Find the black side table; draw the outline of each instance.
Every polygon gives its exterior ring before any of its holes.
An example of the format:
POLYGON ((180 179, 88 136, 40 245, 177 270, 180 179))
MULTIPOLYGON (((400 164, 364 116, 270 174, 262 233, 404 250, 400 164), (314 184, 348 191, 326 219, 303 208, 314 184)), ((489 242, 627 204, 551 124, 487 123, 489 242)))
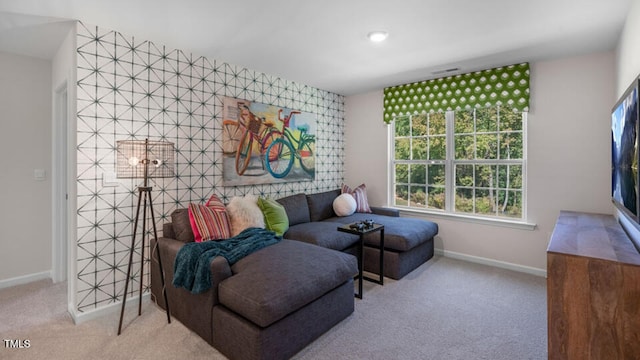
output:
POLYGON ((369 281, 382 285, 383 285, 384 271, 384 226, 380 224, 374 224, 370 227, 365 227, 361 229, 351 228, 351 224, 338 226, 337 231, 358 235, 359 235, 359 242, 358 247, 359 257, 358 261, 359 273, 358 277, 359 281, 358 286, 358 294, 354 295, 361 300, 363 296, 363 279, 369 281), (379 260, 379 279, 372 279, 363 275, 364 259, 364 235, 375 232, 380 231, 379 260))

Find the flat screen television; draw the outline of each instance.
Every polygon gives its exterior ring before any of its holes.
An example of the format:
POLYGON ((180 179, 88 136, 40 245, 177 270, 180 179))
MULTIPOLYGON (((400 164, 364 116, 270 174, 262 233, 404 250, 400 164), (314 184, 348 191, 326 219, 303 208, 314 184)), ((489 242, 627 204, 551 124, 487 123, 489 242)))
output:
POLYGON ((638 142, 638 128, 640 124, 638 109, 639 78, 636 78, 612 109, 611 122, 612 146, 612 200, 618 209, 635 222, 640 222, 640 192, 638 166, 639 159, 638 142))

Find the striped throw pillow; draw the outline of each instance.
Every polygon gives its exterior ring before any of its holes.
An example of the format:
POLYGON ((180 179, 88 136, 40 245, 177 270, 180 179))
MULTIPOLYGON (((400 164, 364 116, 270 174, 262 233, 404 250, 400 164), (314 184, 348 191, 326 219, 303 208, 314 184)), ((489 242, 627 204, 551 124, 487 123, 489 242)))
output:
POLYGON ((352 190, 348 185, 342 184, 341 193, 346 193, 350 194, 355 198, 357 206, 356 208, 356 212, 363 213, 370 213, 372 212, 369 205, 366 192, 366 187, 364 183, 352 190))
POLYGON ((194 236, 195 242, 226 239, 231 237, 230 222, 225 206, 214 193, 205 205, 193 204, 192 202, 188 207, 189 217, 194 236))

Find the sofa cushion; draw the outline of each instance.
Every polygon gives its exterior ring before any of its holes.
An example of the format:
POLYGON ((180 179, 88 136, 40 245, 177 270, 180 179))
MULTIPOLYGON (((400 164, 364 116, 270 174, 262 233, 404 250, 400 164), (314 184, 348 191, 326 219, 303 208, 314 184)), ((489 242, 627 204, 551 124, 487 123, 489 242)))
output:
POLYGON ((369 205, 366 190, 366 186, 364 183, 353 189, 346 185, 342 183, 341 192, 344 193, 348 193, 352 195, 355 199, 357 204, 356 212, 365 213, 370 213, 372 212, 369 205))
POLYGON ((311 194, 307 195, 307 200, 309 209, 310 219, 311 222, 320 221, 324 220, 328 218, 336 216, 336 215, 333 209, 333 202, 341 193, 339 189, 329 191, 315 194, 311 194))
POLYGON ((265 228, 264 216, 257 203, 258 199, 255 195, 247 195, 243 197, 233 197, 227 206, 227 210, 229 215, 231 226, 231 235, 235 236, 239 234, 244 230, 251 227, 265 228))
POLYGON ((281 236, 287 231, 289 227, 289 223, 287 215, 284 206, 272 199, 262 198, 258 198, 258 205, 263 212, 265 225, 267 229, 274 231, 277 235, 281 236))
POLYGON ((188 208, 181 208, 176 210, 172 213, 171 218, 175 239, 184 242, 194 242, 194 235, 191 226, 188 212, 188 208))
MULTIPOLYGON (((392 217, 381 215, 361 213, 354 213, 353 215, 345 217, 336 217, 328 219, 324 222, 346 224, 371 219, 375 222, 384 225, 385 249, 389 249, 402 252, 407 251, 417 246, 426 242, 438 233, 438 225, 430 221, 419 219, 403 217, 392 217)), ((379 247, 379 233, 372 233, 365 236, 364 241, 366 245, 379 247)))
POLYGON ((350 194, 345 193, 338 196, 333 202, 333 207, 334 211, 337 216, 347 216, 351 215, 355 212, 357 205, 354 197, 350 194))
POLYGON ((302 193, 275 200, 279 203, 283 205, 287 214, 289 221, 289 225, 292 226, 297 224, 310 222, 309 209, 306 195, 302 193))
POLYGON ((214 240, 226 239, 230 237, 230 230, 229 219, 225 210, 220 210, 213 207, 191 203, 188 206, 189 217, 195 242, 200 242, 214 240))
POLYGON ((219 299, 221 304, 261 327, 266 327, 310 303, 352 278, 357 272, 357 259, 351 255, 295 241, 285 240, 260 250, 242 259, 232 266, 233 275, 219 284, 219 299))
POLYGON ((337 231, 338 223, 327 221, 322 221, 320 222, 312 222, 295 225, 290 227, 288 231, 284 234, 284 238, 297 240, 327 248, 342 251, 352 246, 357 243, 359 236, 337 231))
POLYGON ((199 242, 213 240, 226 239, 230 237, 231 232, 230 227, 230 223, 224 203, 219 199, 217 195, 213 194, 209 199, 205 205, 190 203, 188 206, 189 218, 195 242, 199 242))

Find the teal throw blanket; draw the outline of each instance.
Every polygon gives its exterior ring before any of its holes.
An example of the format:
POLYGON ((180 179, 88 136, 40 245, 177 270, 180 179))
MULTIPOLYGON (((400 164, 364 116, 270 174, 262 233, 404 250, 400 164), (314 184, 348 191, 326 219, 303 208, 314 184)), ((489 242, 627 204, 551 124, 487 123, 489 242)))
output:
POLYGON ((272 245, 282 240, 282 236, 277 236, 274 232, 260 228, 248 228, 236 236, 225 240, 186 243, 178 252, 174 266, 174 274, 173 285, 176 287, 182 287, 195 294, 203 293, 211 287, 211 279, 210 264, 214 257, 219 256, 226 258, 230 266, 234 264, 244 257, 267 246, 272 245))

